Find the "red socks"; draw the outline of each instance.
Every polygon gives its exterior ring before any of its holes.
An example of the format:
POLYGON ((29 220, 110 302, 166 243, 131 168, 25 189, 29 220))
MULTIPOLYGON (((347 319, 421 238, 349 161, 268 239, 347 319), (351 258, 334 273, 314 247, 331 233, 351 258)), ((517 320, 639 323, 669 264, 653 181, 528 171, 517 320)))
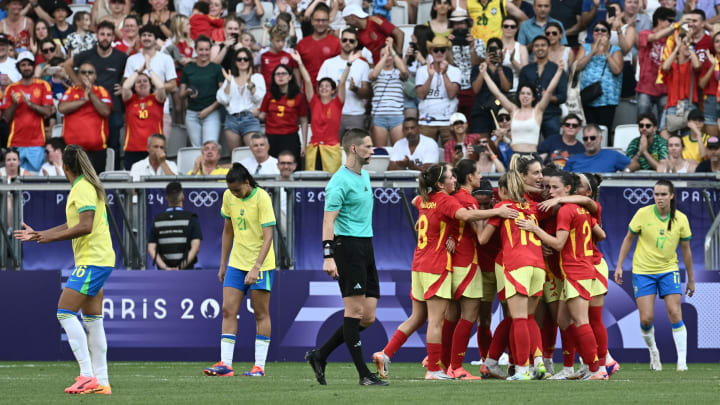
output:
POLYGON ((473 326, 473 323, 464 319, 460 319, 457 324, 453 334, 450 366, 454 370, 462 367, 462 365, 466 352, 473 326))
POLYGON ((575 353, 575 327, 573 323, 567 328, 560 331, 562 343, 563 361, 563 365, 566 367, 573 367, 574 363, 575 353))
POLYGON ((543 358, 552 358, 554 353, 555 349, 558 327, 554 320, 551 317, 548 312, 544 318, 542 332, 542 336, 543 358))
POLYGON ((493 337, 491 329, 489 325, 482 326, 478 323, 477 339, 479 351, 482 359, 486 359, 490 350, 491 343, 493 337))
POLYGON ((531 340, 529 331, 528 318, 514 318, 512 324, 512 336, 511 341, 514 341, 515 348, 513 352, 515 364, 519 366, 528 366, 529 364, 531 345, 531 340))
POLYGON ((602 317, 603 306, 589 306, 589 321, 598 345, 597 350, 597 354, 600 366, 604 366, 608 348, 608 335, 602 317))
POLYGON ((494 332, 487 356, 487 358, 498 360, 501 356, 505 349, 505 348, 509 346, 510 329, 512 321, 511 317, 506 317, 499 323, 494 332))
POLYGON ((599 368, 597 353, 597 342, 593 330, 589 324, 584 324, 577 327, 575 339, 577 349, 583 359, 584 363, 587 364, 591 372, 596 372, 599 368))
POLYGON ((442 330, 442 352, 441 357, 443 368, 447 368, 450 364, 451 357, 452 343, 452 339, 454 331, 456 326, 456 322, 452 322, 444 319, 442 330))
POLYGON ((440 343, 427 343, 428 362, 427 369, 429 371, 438 371, 442 369, 441 364, 441 358, 443 350, 443 345, 440 343))
POLYGON ((388 358, 392 358, 398 349, 405 343, 408 338, 408 336, 398 329, 395 332, 391 339, 383 350, 383 351, 388 358))
POLYGON ((540 330, 533 314, 528 316, 527 321, 528 321, 527 325, 529 334, 531 340, 530 349, 530 360, 531 360, 537 357, 542 357, 542 340, 540 330))

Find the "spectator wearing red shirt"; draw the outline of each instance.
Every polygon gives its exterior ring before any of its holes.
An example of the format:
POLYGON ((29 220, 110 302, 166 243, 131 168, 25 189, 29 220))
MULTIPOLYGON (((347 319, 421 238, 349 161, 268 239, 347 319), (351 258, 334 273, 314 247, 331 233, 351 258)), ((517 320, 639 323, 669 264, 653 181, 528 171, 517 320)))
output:
POLYGON ((329 8, 323 3, 319 3, 313 11, 311 17, 311 22, 313 29, 312 35, 303 38, 297 45, 297 52, 299 53, 312 81, 313 89, 317 84, 317 76, 324 61, 340 54, 341 50, 340 40, 329 30, 329 8))
MULTIPOLYGON (((288 31, 279 25, 275 25, 270 31, 270 46, 268 50, 261 54, 261 71, 266 83, 266 88, 270 87, 272 80, 272 75, 276 67, 282 64, 287 66, 294 71, 297 65, 289 53, 284 51, 285 43, 288 31)), ((295 76, 295 80, 299 82, 300 80, 299 76, 295 76)))
POLYGON ((24 51, 18 56, 17 68, 21 75, 21 80, 9 85, 6 90, 1 108, 5 110, 3 116, 10 125, 10 131, 7 147, 17 147, 19 155, 21 167, 26 170, 39 173, 44 161, 44 146, 46 138, 44 123, 44 119, 53 114, 54 110, 52 92, 49 84, 42 80, 34 78, 35 62, 33 54, 28 51, 24 51))
POLYGON ((134 163, 143 159, 148 156, 147 147, 148 139, 153 133, 163 133, 164 105, 166 94, 162 80, 150 67, 148 62, 145 67, 150 74, 134 72, 124 81, 122 89, 122 98, 125 105, 126 131, 124 145, 124 162, 125 170, 130 170, 134 163))
POLYGON ((698 107, 699 101, 697 86, 702 64, 694 50, 689 43, 690 41, 690 35, 680 39, 679 31, 675 31, 675 46, 667 59, 663 62, 662 67, 664 74, 664 81, 668 89, 668 97, 664 112, 661 119, 660 125, 662 137, 666 139, 670 136, 667 128, 667 117, 672 114, 676 114, 679 108, 688 111, 698 107))
MULTIPOLYGON (((704 58, 702 70, 699 80, 699 87, 702 88, 703 96, 704 126, 704 132, 710 136, 718 136, 718 130, 717 119, 718 121, 717 106, 718 81, 720 78, 720 71, 717 70, 716 63, 718 53, 720 50, 720 34, 716 33, 712 36, 713 53, 705 51, 703 54, 704 58)), ((701 54, 698 54, 699 59, 701 54)))
POLYGON ((277 65, 272 74, 272 80, 267 93, 260 108, 260 119, 265 121, 266 134, 270 144, 270 156, 277 157, 282 150, 290 150, 295 155, 296 161, 300 161, 300 156, 304 155, 308 127, 306 102, 303 98, 298 85, 292 75, 292 69, 284 64, 277 65), (298 135, 298 119, 301 123, 303 143, 301 145, 298 135))
POLYGON ((338 83, 331 79, 326 77, 319 80, 316 93, 312 84, 312 77, 307 70, 299 53, 292 53, 293 58, 297 62, 304 81, 305 94, 310 104, 312 118, 311 122, 312 136, 310 143, 307 147, 305 165, 307 171, 319 170, 334 173, 339 169, 342 162, 342 153, 339 142, 338 130, 340 126, 343 106, 345 101, 346 91, 345 85, 353 62, 361 56, 358 51, 350 56, 338 83))
POLYGON ((112 101, 108 92, 102 86, 94 85, 97 75, 94 66, 89 63, 82 63, 79 68, 78 74, 82 84, 74 86, 66 91, 58 106, 58 111, 65 115, 62 135, 67 145, 77 144, 85 150, 97 174, 103 172, 106 166, 106 153, 108 134, 108 118, 112 110, 112 101))
POLYGON ((394 47, 397 54, 402 54, 402 48, 404 41, 404 33, 386 19, 380 16, 370 16, 362 10, 359 5, 347 5, 343 11, 343 17, 348 25, 352 26, 358 29, 358 36, 360 43, 372 52, 373 62, 380 61, 380 52, 385 43, 387 37, 392 36, 394 41, 394 47))
POLYGON ((141 46, 139 39, 139 18, 135 15, 129 15, 123 20, 122 31, 122 37, 116 42, 112 42, 112 47, 128 55, 132 55, 138 52, 141 46))
POLYGON ((675 10, 663 7, 659 7, 653 14, 653 29, 639 32, 638 37, 638 63, 640 71, 639 79, 635 90, 638 94, 638 115, 650 112, 660 117, 667 100, 667 86, 663 83, 656 83, 659 69, 662 62, 662 56, 667 38, 674 30, 675 10))

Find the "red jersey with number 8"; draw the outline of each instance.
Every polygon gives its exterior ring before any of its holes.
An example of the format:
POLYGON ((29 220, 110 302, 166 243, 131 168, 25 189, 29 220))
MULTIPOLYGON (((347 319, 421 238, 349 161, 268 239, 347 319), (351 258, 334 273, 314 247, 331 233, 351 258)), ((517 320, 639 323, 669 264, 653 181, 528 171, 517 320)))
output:
POLYGON ((569 232, 568 238, 560 253, 560 267, 566 278, 574 280, 593 279, 595 274, 595 269, 593 265, 592 217, 586 209, 574 204, 565 204, 559 210, 557 214, 557 225, 556 232, 563 230, 569 232))
POLYGON ((419 216, 417 224, 418 240, 413 259, 412 271, 437 274, 441 274, 445 271, 452 271, 452 263, 451 256, 446 247, 446 243, 449 235, 451 222, 455 220, 455 213, 464 207, 456 199, 443 192, 430 193, 429 199, 426 203, 420 198, 416 198, 414 203, 419 211, 419 216))
MULTIPOLYGON (((518 227, 515 219, 505 219, 498 217, 493 217, 488 220, 488 224, 500 229, 501 240, 502 242, 503 264, 504 268, 509 271, 515 270, 522 267, 530 266, 545 269, 545 264, 542 253, 541 242, 534 233, 523 230, 518 227)), ((517 219, 531 219, 536 223, 549 215, 545 213, 541 213, 538 209, 538 204, 531 200, 522 203, 509 200, 504 200, 494 206, 494 208, 499 208, 505 205, 510 205, 511 208, 519 212, 517 219)))

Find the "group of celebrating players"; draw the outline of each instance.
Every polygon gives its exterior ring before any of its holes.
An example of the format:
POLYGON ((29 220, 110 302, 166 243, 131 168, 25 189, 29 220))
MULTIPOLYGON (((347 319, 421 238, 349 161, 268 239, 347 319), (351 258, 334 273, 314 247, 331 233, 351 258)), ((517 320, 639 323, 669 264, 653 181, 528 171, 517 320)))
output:
MULTIPOLYGON (((416 225, 418 237, 412 265, 412 313, 381 351, 372 354, 379 373, 369 371, 363 355, 360 333, 374 322, 380 291, 372 244, 372 215, 374 198, 368 173, 363 168, 374 152, 368 131, 351 128, 342 139, 347 161, 327 184, 323 231, 323 270, 338 281, 345 306, 343 323, 321 347, 305 355, 319 384, 326 385, 325 370, 329 354, 345 342, 363 385, 387 385, 390 360, 406 340, 427 321, 426 380, 482 379, 465 370, 463 362, 474 324, 478 324, 478 343, 483 361, 482 376, 512 380, 549 379, 605 380, 621 368, 608 352, 608 336, 601 316, 608 285, 608 266, 595 244, 605 238, 597 196, 600 178, 592 174, 576 174, 543 167, 533 155, 514 155, 508 172, 500 178, 496 192, 482 176, 475 160, 461 160, 454 168, 445 163, 433 165, 419 175, 418 196, 412 201, 419 213, 416 225), (558 327, 561 333, 564 368, 556 374, 552 361, 558 327), (491 332, 491 309, 496 293, 506 318, 491 332), (497 362, 507 349, 512 365, 506 373, 497 362), (576 351, 584 363, 576 372, 573 365, 576 351)), ((106 361, 107 344, 103 323, 103 285, 113 270, 115 258, 105 213, 105 192, 83 148, 72 144, 63 151, 63 168, 72 187, 66 205, 66 223, 40 232, 25 224, 14 234, 19 240, 43 243, 72 239, 76 266, 66 284, 58 304, 57 315, 80 367, 80 375, 65 392, 73 394, 111 394, 106 361)), ((262 378, 270 342, 269 300, 275 272, 272 238, 275 219, 270 198, 243 165, 235 163, 226 176, 228 190, 223 195, 222 263, 218 276, 223 285, 223 314, 220 361, 203 371, 208 376, 234 376, 232 364, 237 328, 237 313, 244 294, 250 294, 257 325, 254 366, 245 376, 262 378)), ((677 370, 686 370, 687 335, 680 308, 682 293, 676 251, 679 244, 687 272, 686 293, 691 296, 695 289, 689 241, 691 234, 687 217, 676 209, 673 183, 661 179, 654 187, 655 204, 640 209, 633 217, 620 251, 614 278, 622 284, 622 265, 636 237, 639 241, 633 257, 633 285, 641 322, 641 334, 648 347, 653 371, 662 367, 654 336, 654 304, 657 293, 665 300, 678 356, 677 370)))

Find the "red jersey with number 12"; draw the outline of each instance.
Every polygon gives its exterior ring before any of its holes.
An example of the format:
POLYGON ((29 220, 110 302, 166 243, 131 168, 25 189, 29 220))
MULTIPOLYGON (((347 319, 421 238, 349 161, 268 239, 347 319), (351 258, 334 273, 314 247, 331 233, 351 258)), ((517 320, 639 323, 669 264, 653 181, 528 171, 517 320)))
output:
POLYGON ((430 193, 429 199, 426 203, 420 198, 416 198, 415 203, 416 207, 419 211, 418 228, 418 240, 413 259, 412 271, 437 274, 441 274, 446 271, 452 271, 451 255, 446 248, 446 243, 450 232, 449 228, 457 211, 463 207, 455 198, 443 192, 430 193))
POLYGON ((560 253, 560 267, 566 278, 574 280, 590 279, 594 278, 595 270, 592 261, 593 256, 592 241, 592 217, 586 209, 574 204, 565 204, 559 210, 557 214, 557 232, 563 230, 569 232, 568 238, 560 253))
MULTIPOLYGON (((530 266, 545 269, 545 265, 541 247, 541 242, 534 233, 521 230, 516 223, 516 219, 505 219, 498 217, 493 217, 488 220, 488 224, 500 229, 502 245, 503 263, 505 270, 510 271, 523 267, 530 266)), ((505 200, 495 205, 495 209, 507 205, 520 213, 517 219, 531 219, 536 222, 543 219, 549 215, 539 212, 537 203, 531 200, 522 203, 509 200, 505 200)))

